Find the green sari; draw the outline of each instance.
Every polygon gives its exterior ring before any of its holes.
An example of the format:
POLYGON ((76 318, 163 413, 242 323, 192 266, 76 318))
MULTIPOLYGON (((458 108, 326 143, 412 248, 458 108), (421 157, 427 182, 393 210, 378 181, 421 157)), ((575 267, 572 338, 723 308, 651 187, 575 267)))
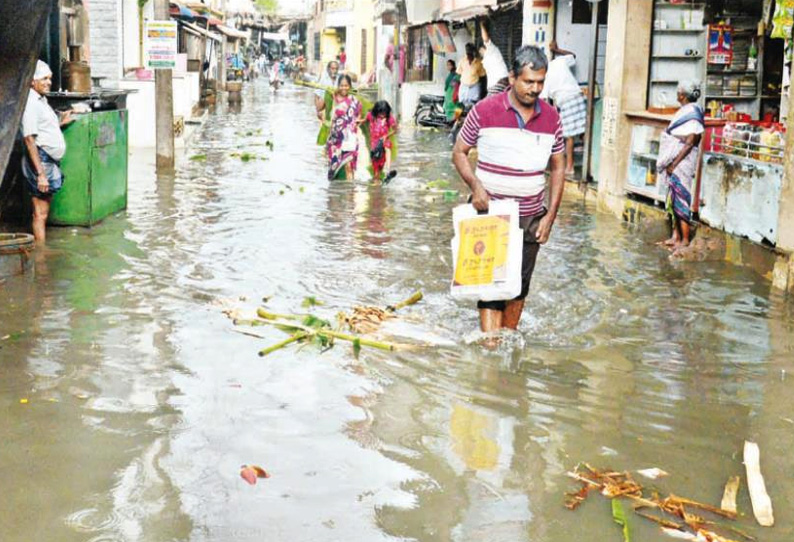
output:
POLYGON ((456 73, 452 72, 448 76, 445 83, 445 93, 444 110, 447 118, 450 122, 454 119, 455 113, 459 107, 459 103, 454 100, 454 95, 460 83, 460 76, 456 73))

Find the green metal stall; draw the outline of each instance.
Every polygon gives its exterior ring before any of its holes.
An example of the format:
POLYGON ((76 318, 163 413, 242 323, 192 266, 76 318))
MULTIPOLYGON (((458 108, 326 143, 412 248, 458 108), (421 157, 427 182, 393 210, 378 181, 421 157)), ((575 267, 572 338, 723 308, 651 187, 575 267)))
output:
POLYGON ((53 197, 49 217, 50 225, 90 227, 110 215, 125 209, 127 205, 128 139, 128 113, 126 109, 95 112, 75 115, 76 121, 63 130, 67 146, 67 152, 61 163, 64 179, 63 188, 53 197))

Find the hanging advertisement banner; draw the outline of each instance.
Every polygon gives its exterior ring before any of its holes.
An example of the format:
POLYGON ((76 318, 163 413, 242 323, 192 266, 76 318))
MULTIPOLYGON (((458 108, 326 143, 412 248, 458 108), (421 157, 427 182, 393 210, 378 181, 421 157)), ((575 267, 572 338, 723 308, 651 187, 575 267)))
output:
POLYGON ((426 27, 433 53, 438 54, 448 54, 456 52, 456 47, 453 40, 447 22, 438 23, 428 24, 426 27))
POLYGON ((733 58, 733 40, 732 35, 733 27, 724 25, 709 25, 708 32, 708 42, 707 63, 714 65, 731 65, 733 58))
POLYGON ((144 49, 145 67, 149 69, 173 69, 176 67, 178 50, 177 33, 177 21, 146 21, 145 25, 144 40, 144 49))

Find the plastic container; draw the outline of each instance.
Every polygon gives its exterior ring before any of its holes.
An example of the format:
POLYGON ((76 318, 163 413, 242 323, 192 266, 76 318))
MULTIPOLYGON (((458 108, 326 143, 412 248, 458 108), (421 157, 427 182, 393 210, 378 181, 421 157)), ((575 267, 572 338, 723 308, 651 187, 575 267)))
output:
POLYGON ((34 237, 26 233, 0 233, 0 278, 24 274, 32 269, 32 261, 31 254, 34 249, 34 237))

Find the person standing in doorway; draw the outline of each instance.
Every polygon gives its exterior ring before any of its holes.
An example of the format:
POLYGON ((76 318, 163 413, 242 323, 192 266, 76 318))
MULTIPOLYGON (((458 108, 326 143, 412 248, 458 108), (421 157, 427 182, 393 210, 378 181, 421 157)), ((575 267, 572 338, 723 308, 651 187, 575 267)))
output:
POLYGON ((345 47, 341 47, 339 55, 340 68, 344 71, 346 67, 347 55, 345 49, 345 47))
POLYGON ((480 79, 486 75, 482 64, 480 60, 477 56, 477 51, 473 43, 467 43, 465 47, 465 55, 460 61, 457 68, 457 72, 461 77, 461 83, 459 91, 459 98, 461 103, 465 106, 470 106, 477 102, 481 99, 482 95, 480 84, 480 79))
POLYGON ((52 72, 47 64, 38 60, 22 120, 22 134, 26 151, 22 165, 23 175, 27 181, 27 187, 32 197, 33 214, 32 229, 36 242, 44 242, 46 238, 46 224, 53 195, 61 189, 64 179, 59 165, 66 152, 66 143, 61 128, 73 121, 70 111, 58 115, 47 102, 46 94, 52 89, 52 72))
POLYGON ((490 26, 489 21, 485 20, 481 23, 481 35, 483 42, 480 48, 480 55, 482 58, 482 63, 487 79, 488 88, 487 95, 499 94, 507 90, 509 83, 509 75, 507 67, 501 52, 491 40, 490 35, 490 26))
POLYGON ((575 139, 585 133, 587 118, 587 102, 582 92, 579 84, 572 72, 576 65, 576 58, 573 53, 559 48, 555 40, 550 43, 550 49, 554 58, 549 64, 545 87, 541 98, 546 100, 550 99, 558 110, 561 116, 565 141, 566 161, 565 172, 566 176, 572 176, 574 172, 574 149, 575 139))
POLYGON ((528 292, 539 248, 548 241, 562 200, 564 185, 564 143, 560 116, 553 107, 539 99, 547 76, 548 60, 542 49, 534 46, 525 46, 517 51, 512 66, 509 90, 489 97, 477 104, 469 114, 453 149, 453 162, 461 177, 471 189, 473 206, 480 212, 488 211, 490 199, 515 199, 519 205, 520 223, 524 237, 522 265, 522 291, 516 299, 478 303, 482 332, 493 332, 503 329, 517 329, 528 292), (546 184, 545 171, 550 162, 551 167, 549 204, 546 208, 546 184), (471 166, 468 155, 474 147, 478 148, 478 161, 476 171, 471 166))

